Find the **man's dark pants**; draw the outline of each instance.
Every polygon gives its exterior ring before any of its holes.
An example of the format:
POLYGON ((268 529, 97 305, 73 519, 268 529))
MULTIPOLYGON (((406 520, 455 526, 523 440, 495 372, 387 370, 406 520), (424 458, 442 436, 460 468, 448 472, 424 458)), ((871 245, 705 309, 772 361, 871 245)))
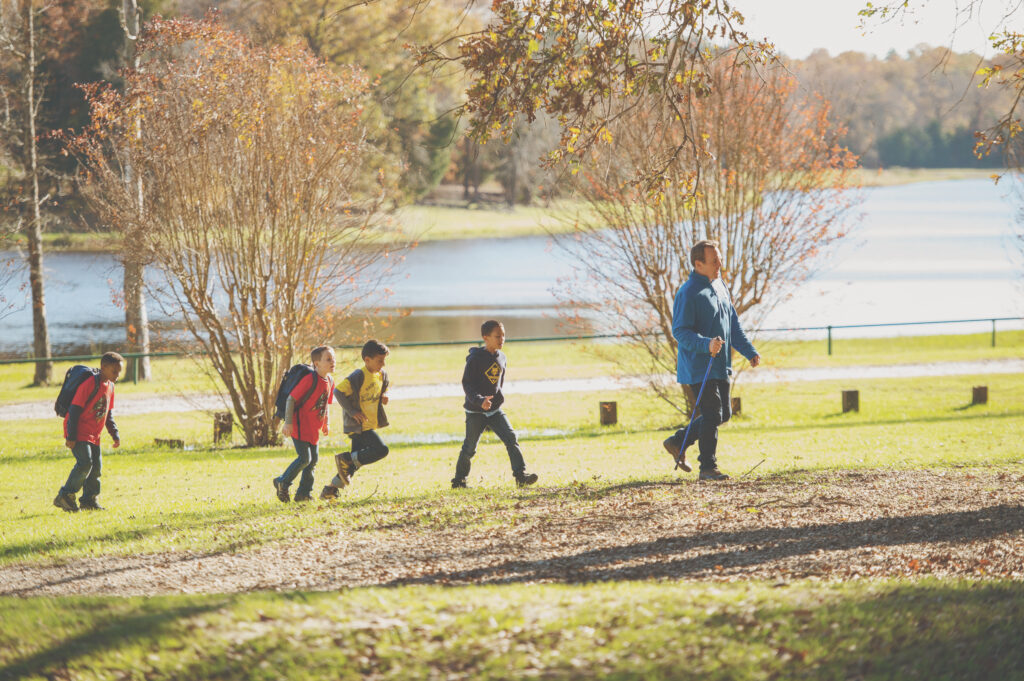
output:
POLYGON ((505 446, 509 457, 512 470, 514 476, 521 476, 525 470, 525 463, 516 436, 506 416, 500 409, 488 415, 481 412, 466 412, 466 436, 458 458, 455 475, 455 480, 465 480, 469 474, 471 465, 471 460, 475 453, 480 438, 485 429, 490 428, 499 438, 505 446))
MULTIPOLYGON (((717 467, 716 453, 718 438, 718 427, 729 420, 731 416, 729 380, 709 379, 706 384, 699 405, 699 415, 693 421, 687 441, 684 448, 689 446, 695 442, 699 442, 699 460, 701 471, 711 470, 717 467)), ((671 438, 673 444, 677 446, 682 442, 686 431, 685 427, 676 432, 671 438)), ((697 383, 690 386, 695 397, 699 394, 701 385, 697 383)))

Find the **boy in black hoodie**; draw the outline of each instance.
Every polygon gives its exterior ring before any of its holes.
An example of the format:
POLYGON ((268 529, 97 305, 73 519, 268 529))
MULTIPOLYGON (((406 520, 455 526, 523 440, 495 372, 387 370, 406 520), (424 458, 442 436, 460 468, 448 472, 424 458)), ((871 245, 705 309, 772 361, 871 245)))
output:
POLYGON ((505 329, 499 321, 488 320, 480 327, 485 347, 474 347, 469 350, 462 380, 462 384, 466 395, 464 406, 466 414, 466 436, 458 458, 455 475, 451 482, 453 489, 464 488, 477 445, 484 430, 490 428, 503 442, 508 452, 513 475, 519 488, 534 484, 538 478, 537 474, 526 473, 524 460, 515 434, 506 416, 501 409, 504 399, 501 391, 507 364, 506 356, 501 351, 505 338, 505 329))

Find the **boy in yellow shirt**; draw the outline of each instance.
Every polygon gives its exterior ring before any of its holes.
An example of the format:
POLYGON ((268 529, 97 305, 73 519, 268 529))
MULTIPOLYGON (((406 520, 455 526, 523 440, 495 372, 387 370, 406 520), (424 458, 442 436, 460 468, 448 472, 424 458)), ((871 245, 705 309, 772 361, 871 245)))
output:
POLYGON ((355 472, 361 467, 375 462, 387 456, 389 449, 378 436, 377 430, 389 424, 383 407, 388 403, 387 390, 390 382, 384 368, 389 349, 383 344, 375 340, 368 340, 362 348, 363 367, 355 371, 343 380, 335 389, 334 395, 344 412, 344 432, 351 437, 351 451, 335 455, 338 473, 322 491, 320 497, 325 500, 337 498, 339 488, 347 486, 355 472))

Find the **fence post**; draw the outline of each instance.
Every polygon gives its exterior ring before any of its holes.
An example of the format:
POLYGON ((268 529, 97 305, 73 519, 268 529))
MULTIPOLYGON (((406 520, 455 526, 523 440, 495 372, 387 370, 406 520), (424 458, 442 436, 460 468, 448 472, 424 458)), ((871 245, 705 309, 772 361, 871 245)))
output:
POLYGON ((996 319, 992 319, 991 322, 992 322, 991 345, 992 348, 996 347, 996 319))
POLYGON ((138 376, 140 357, 136 356, 133 361, 133 384, 138 384, 138 376))
POLYGON ((828 342, 827 341, 828 355, 831 356, 832 354, 832 327, 830 324, 827 328, 827 332, 828 342))

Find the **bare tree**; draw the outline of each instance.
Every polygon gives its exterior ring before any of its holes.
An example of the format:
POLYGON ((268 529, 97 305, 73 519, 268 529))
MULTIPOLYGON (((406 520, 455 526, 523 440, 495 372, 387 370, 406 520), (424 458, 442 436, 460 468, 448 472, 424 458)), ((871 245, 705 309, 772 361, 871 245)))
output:
POLYGON ((662 167, 684 134, 675 111, 658 106, 657 99, 614 126, 612 143, 595 154, 593 166, 578 177, 577 186, 591 210, 576 221, 574 234, 560 240, 576 256, 578 277, 567 283, 562 295, 570 320, 593 314, 628 340, 635 353, 622 361, 630 373, 646 372, 656 393, 681 411, 686 408, 674 383, 676 344, 671 332, 673 295, 690 273, 689 252, 695 242, 704 238, 718 240, 723 258, 723 278, 738 314, 749 329, 811 274, 834 242, 844 236, 844 220, 859 193, 849 192, 848 173, 856 164, 856 157, 835 143, 844 131, 829 121, 827 102, 797 98, 795 80, 777 68, 759 75, 726 61, 708 70, 709 95, 692 102, 689 135, 703 139, 707 150, 693 165, 673 164, 654 193, 632 181, 662 167))
POLYGON ((35 357, 48 359, 36 362, 33 385, 47 385, 52 378, 51 348, 47 323, 43 276, 42 207, 50 198, 42 193, 41 184, 43 172, 38 145, 40 110, 43 100, 40 66, 42 58, 38 45, 37 19, 46 10, 33 0, 0 0, 0 57, 3 61, 3 72, 0 78, 4 107, 2 126, 6 156, 15 162, 19 177, 9 177, 5 184, 6 202, 12 208, 17 224, 27 237, 29 273, 33 318, 33 352, 35 357))
POLYGON ((274 441, 273 403, 282 374, 309 338, 322 304, 341 288, 350 311, 365 291, 359 286, 381 260, 382 247, 373 230, 380 197, 359 196, 354 191, 367 150, 362 114, 368 83, 359 69, 329 70, 300 47, 259 49, 210 19, 154 20, 146 25, 140 42, 141 68, 126 70, 123 93, 97 84, 86 89, 93 118, 92 128, 67 143, 89 171, 88 199, 100 215, 125 234, 135 234, 165 279, 151 290, 175 308, 218 377, 250 446, 274 441), (144 205, 134 182, 125 183, 127 167, 143 181, 144 205))

